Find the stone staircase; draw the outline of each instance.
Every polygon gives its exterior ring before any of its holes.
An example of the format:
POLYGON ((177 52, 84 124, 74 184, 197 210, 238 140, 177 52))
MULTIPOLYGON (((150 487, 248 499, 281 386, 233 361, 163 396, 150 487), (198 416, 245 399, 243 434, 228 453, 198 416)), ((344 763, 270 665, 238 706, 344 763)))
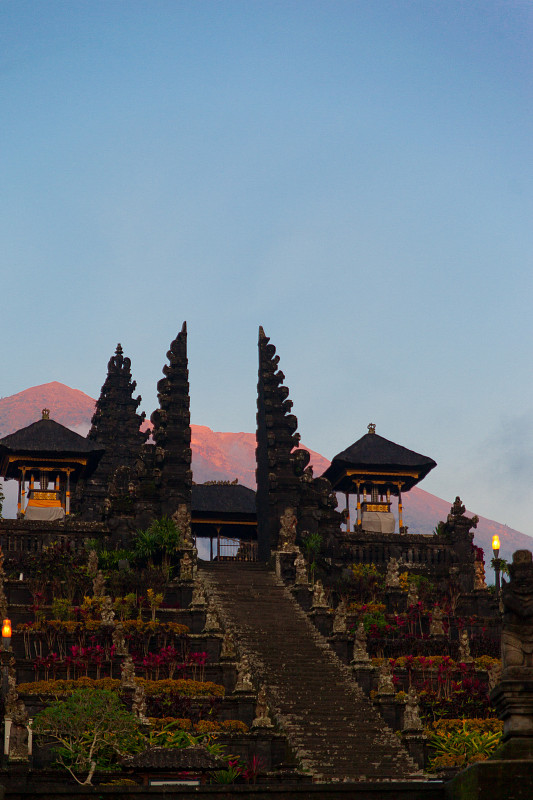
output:
POLYGON ((266 684, 268 700, 277 724, 288 739, 301 767, 309 771, 315 780, 340 781, 411 780, 424 778, 398 740, 351 677, 350 670, 341 663, 317 631, 279 578, 263 564, 240 562, 210 562, 201 567, 200 574, 217 605, 225 628, 233 632, 241 653, 248 654, 257 682, 266 684))

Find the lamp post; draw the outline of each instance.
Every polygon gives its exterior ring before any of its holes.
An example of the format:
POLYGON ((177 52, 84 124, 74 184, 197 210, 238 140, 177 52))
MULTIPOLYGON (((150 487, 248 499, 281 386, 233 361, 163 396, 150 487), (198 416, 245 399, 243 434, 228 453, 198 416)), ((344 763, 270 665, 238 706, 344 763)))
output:
POLYGON ((500 589, 500 567, 499 558, 500 542, 499 538, 496 534, 492 539, 492 546, 494 557, 495 586, 498 593, 500 589))

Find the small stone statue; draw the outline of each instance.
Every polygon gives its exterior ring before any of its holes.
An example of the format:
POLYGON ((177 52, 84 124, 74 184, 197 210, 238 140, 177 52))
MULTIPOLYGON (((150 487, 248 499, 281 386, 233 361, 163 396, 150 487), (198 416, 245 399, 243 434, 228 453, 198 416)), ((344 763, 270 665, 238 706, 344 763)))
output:
POLYGON ((181 539, 184 547, 193 547, 194 543, 191 530, 191 515, 186 504, 180 504, 176 512, 172 515, 172 519, 181 534, 181 539))
POLYGON ((321 581, 317 580, 314 587, 313 594, 312 605, 312 609, 327 608, 328 606, 323 585, 321 581))
POLYGON ((9 762, 15 761, 22 762, 29 760, 28 714, 24 702, 19 699, 12 710, 11 717, 11 726, 9 736, 9 762))
POLYGON ((501 663, 496 663, 488 670, 488 684, 489 692, 493 690, 500 681, 502 674, 502 668, 501 663))
POLYGON ((410 582, 408 586, 407 603, 408 607, 417 605, 419 601, 418 593, 415 582, 410 582))
POLYGON ((386 576, 385 585, 387 589, 400 589, 399 570, 399 562, 397 558, 391 558, 388 563, 386 576))
POLYGON ((87 569, 88 575, 94 578, 97 574, 98 570, 98 558, 96 550, 92 549, 89 553, 87 565, 87 569))
POLYGON ((258 693, 255 712, 255 717, 252 723, 252 728, 272 728, 273 726, 270 716, 268 706, 266 695, 266 689, 264 685, 262 685, 258 693))
POLYGON ((113 627, 112 637, 112 641, 115 648, 115 654, 118 656, 124 656, 128 654, 128 651, 125 638, 124 628, 123 623, 119 622, 113 627))
POLYGON ((253 691, 253 686, 251 676, 251 670, 248 658, 245 654, 242 657, 238 667, 237 682, 236 681, 235 691, 248 692, 253 691))
POLYGON ((235 660, 237 656, 236 651, 234 638, 230 631, 226 631, 223 638, 220 655, 220 659, 231 660, 235 660))
POLYGON ((191 607, 201 609, 206 607, 207 603, 205 596, 205 589, 203 583, 199 580, 197 580, 194 585, 192 594, 191 603, 191 607))
POLYGON ((435 605, 432 612, 432 617, 430 625, 430 636, 444 636, 445 634, 443 624, 444 614, 441 608, 437 605, 435 605))
POLYGON ((205 624, 204 631, 209 632, 219 632, 221 629, 216 609, 212 605, 208 605, 205 624))
POLYGON ((470 645, 468 633, 466 629, 461 629, 459 636, 459 661, 463 663, 471 663, 473 660, 470 650, 470 645))
POLYGON ((306 563, 303 554, 298 550, 294 563, 295 571, 295 586, 308 586, 308 579, 307 574, 306 563))
POLYGON ((93 581, 93 591, 94 597, 105 597, 105 580, 102 571, 98 570, 96 575, 93 581))
POLYGON ((408 731, 418 731, 423 729, 423 724, 420 716, 418 698, 415 688, 411 686, 408 691, 406 699, 403 722, 403 730, 408 731))
POLYGON ((180 580, 187 581, 193 580, 193 562, 190 555, 188 551, 185 551, 184 555, 180 560, 180 580))
POLYGON ((381 664, 379 670, 377 693, 380 694, 394 694, 395 692, 391 667, 388 659, 384 659, 381 664))
POLYGON ((337 607, 335 611, 333 622, 333 634, 345 634, 347 631, 347 607, 345 599, 343 598, 337 607))
POLYGON ((101 617, 103 625, 113 625, 114 623, 115 613, 113 609, 113 605, 112 600, 110 596, 104 596, 101 607, 101 617))
POLYGON ((134 690, 132 705, 132 711, 141 724, 148 724, 146 694, 143 686, 137 683, 134 690))
POLYGON ((483 590, 487 588, 485 581, 485 567, 483 561, 476 560, 474 563, 475 574, 474 575, 474 590, 483 590))
POLYGON ((366 643, 367 639, 364 625, 361 621, 357 628, 354 644, 353 655, 353 663, 368 663, 370 660, 367 649, 366 643))
POLYGON ((294 508, 288 506, 280 518, 279 549, 285 552, 294 552, 296 547, 297 518, 294 513, 294 508))
POLYGON ((121 688, 126 689, 134 689, 137 685, 135 678, 135 667, 131 655, 128 654, 123 663, 121 669, 121 688))
POLYGON ((502 589, 503 617, 502 642, 502 679, 510 678, 512 673, 520 669, 520 674, 527 670, 529 680, 533 680, 533 564, 531 550, 518 550, 513 555, 513 561, 509 566, 510 582, 503 582, 502 589))

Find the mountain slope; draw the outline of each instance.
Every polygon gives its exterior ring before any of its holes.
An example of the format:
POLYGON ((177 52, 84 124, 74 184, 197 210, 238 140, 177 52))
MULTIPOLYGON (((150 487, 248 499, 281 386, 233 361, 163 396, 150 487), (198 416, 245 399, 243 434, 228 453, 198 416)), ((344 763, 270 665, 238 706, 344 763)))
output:
MULTIPOLYGON (((88 431, 96 400, 57 381, 30 388, 14 395, 0 399, 0 438, 40 419, 42 407, 50 408, 50 417, 84 436, 88 431)), ((197 483, 209 480, 232 480, 236 478, 245 485, 255 489, 255 433, 216 432, 204 425, 192 425, 193 476, 197 483)), ((404 496, 404 520, 412 533, 431 533, 440 520, 446 520, 453 498, 446 501, 431 494, 416 486, 404 496)), ((515 530, 483 517, 479 521, 474 540, 486 552, 486 562, 490 562, 492 535, 498 534, 501 541, 501 556, 509 559, 514 550, 522 548, 533 549, 533 539, 515 530)), ((321 475, 331 462, 318 453, 309 450, 315 475, 321 475)), ((4 511, 6 515, 14 515, 15 506, 13 501, 15 482, 8 482, 5 487, 7 499, 4 511)), ((458 490, 463 492, 463 500, 467 497, 468 487, 458 490)), ((145 422, 143 427, 150 427, 149 423, 145 422)), ((469 516, 477 512, 468 511, 469 516)))

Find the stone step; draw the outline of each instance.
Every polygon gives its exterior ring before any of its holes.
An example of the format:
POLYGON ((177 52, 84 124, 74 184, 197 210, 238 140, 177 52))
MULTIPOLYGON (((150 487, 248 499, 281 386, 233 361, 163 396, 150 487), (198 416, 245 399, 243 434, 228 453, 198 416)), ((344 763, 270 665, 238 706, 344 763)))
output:
POLYGON ((316 776, 325 775, 340 780, 357 780, 363 777, 376 780, 408 780, 414 775, 420 777, 417 769, 401 745, 353 680, 349 671, 335 656, 281 581, 263 564, 212 562, 201 567, 202 575, 220 610, 224 626, 233 630, 241 651, 249 656, 257 683, 265 683, 270 704, 279 726, 287 736, 303 766, 316 776))

